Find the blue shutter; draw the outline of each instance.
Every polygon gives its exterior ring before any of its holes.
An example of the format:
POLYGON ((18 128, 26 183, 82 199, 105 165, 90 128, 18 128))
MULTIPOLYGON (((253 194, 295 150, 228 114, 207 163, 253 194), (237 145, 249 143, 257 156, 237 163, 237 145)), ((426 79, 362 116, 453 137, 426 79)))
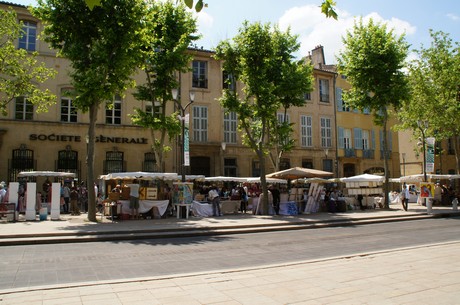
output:
POLYGON ((344 131, 343 127, 338 127, 338 140, 339 140, 338 142, 339 148, 344 148, 344 131))
POLYGON ((375 137, 375 133, 373 129, 371 131, 371 141, 372 149, 375 150, 376 146, 375 137))
POLYGON ((342 112, 343 111, 343 107, 342 92, 342 88, 338 87, 336 89, 336 100, 337 110, 338 112, 342 112))
POLYGON ((363 148, 362 137, 362 130, 359 128, 355 128, 353 129, 354 137, 354 148, 357 149, 361 149, 363 148))

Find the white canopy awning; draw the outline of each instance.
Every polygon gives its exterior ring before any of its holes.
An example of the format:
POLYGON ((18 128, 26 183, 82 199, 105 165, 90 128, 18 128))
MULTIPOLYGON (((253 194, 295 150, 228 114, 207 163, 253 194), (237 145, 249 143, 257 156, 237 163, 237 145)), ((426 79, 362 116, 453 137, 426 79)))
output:
POLYGON ((219 176, 214 176, 216 177, 205 177, 204 181, 215 182, 246 182, 246 178, 238 177, 219 176))
POLYGON ((106 175, 102 175, 98 178, 105 180, 110 180, 114 179, 123 180, 131 180, 135 179, 142 180, 153 180, 157 179, 166 180, 175 180, 179 179, 179 177, 177 173, 144 172, 122 172, 118 173, 111 173, 106 175))
MULTIPOLYGON (((412 182, 414 183, 419 182, 423 182, 424 178, 424 174, 417 174, 415 175, 403 176, 403 177, 392 179, 393 182, 398 182, 402 183, 405 182, 409 183, 412 182)), ((460 175, 434 174, 426 174, 427 178, 428 181, 435 180, 445 180, 460 179, 460 175)))
POLYGON ((348 182, 384 182, 385 178, 384 176, 375 175, 369 174, 361 174, 363 175, 359 175, 350 177, 341 178, 340 181, 343 182, 347 183, 348 182))
POLYGON ((18 177, 53 177, 72 178, 76 176, 75 173, 64 172, 46 171, 23 171, 18 174, 18 177))

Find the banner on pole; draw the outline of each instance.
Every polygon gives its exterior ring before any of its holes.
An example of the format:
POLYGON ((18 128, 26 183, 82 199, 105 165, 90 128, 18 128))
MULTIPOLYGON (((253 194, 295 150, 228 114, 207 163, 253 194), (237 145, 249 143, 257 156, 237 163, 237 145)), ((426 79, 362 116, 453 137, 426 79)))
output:
POLYGON ((434 170, 435 152, 435 138, 433 137, 429 137, 431 138, 426 138, 426 164, 425 171, 430 173, 435 171, 434 170))
POLYGON ((189 114, 186 114, 184 117, 185 128, 184 133, 184 166, 189 166, 190 164, 189 145, 189 114))

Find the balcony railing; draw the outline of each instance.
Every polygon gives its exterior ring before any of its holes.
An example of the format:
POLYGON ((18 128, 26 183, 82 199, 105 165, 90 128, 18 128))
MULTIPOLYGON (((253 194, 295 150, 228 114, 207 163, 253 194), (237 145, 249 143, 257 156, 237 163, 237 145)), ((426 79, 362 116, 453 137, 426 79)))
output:
POLYGON ((345 157, 355 157, 356 155, 355 150, 350 148, 346 148, 345 151, 345 157))
POLYGON ((363 158, 368 159, 374 159, 374 151, 372 150, 363 150, 363 158))

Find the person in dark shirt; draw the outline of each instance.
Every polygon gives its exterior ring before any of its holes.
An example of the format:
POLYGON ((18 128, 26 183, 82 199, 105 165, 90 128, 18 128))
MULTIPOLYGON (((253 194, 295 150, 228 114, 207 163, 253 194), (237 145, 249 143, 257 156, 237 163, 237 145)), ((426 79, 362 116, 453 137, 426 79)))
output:
POLYGON ((271 185, 270 184, 269 191, 271 192, 273 200, 273 204, 274 210, 276 215, 279 215, 280 205, 280 192, 275 186, 271 185))

